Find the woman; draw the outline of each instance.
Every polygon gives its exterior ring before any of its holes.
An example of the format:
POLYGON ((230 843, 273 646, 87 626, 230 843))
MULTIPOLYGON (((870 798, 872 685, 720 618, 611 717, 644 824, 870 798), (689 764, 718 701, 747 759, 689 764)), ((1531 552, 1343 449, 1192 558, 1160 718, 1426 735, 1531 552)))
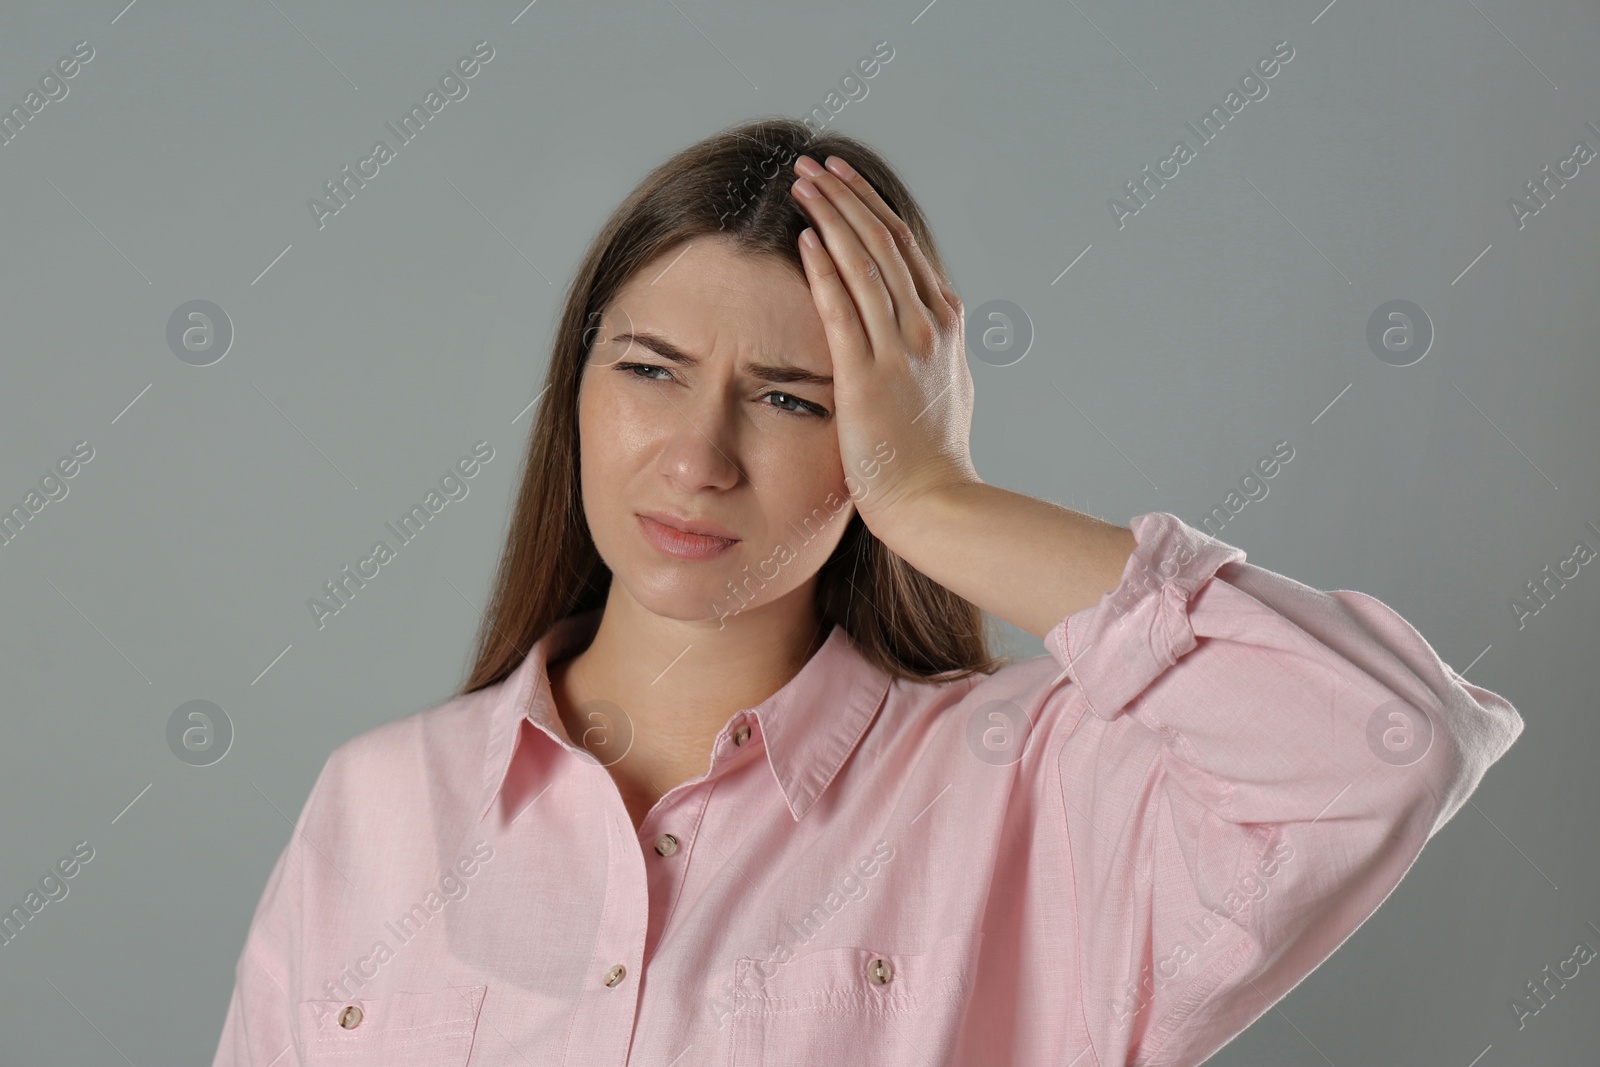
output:
POLYGON ((1321 592, 1265 569, 1167 513, 1142 514, 1126 529, 983 483, 967 451, 974 390, 964 356, 962 316, 922 212, 887 162, 859 141, 777 118, 728 130, 684 151, 649 174, 597 236, 568 295, 474 671, 453 700, 356 737, 331 754, 266 887, 243 951, 215 1065, 700 1064, 1199 1064, 1311 972, 1373 912, 1523 728, 1506 699, 1466 682, 1394 611, 1360 592, 1321 592), (983 611, 1043 638, 1049 655, 1012 663, 990 657, 983 611))

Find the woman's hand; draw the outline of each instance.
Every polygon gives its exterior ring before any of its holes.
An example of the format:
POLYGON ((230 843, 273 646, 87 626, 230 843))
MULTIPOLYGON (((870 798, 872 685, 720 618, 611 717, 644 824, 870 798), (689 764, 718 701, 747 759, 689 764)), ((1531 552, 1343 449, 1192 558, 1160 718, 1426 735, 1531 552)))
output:
POLYGON ((981 483, 971 461, 969 444, 974 388, 965 352, 962 302, 927 261, 909 229, 870 185, 841 159, 830 155, 825 169, 803 154, 794 165, 801 178, 790 191, 815 225, 800 236, 801 253, 814 301, 823 322, 832 357, 837 427, 842 464, 858 512, 875 535, 887 543, 886 531, 928 495, 953 487, 981 483))
POLYGON ((827 170, 801 155, 794 167, 822 196, 795 196, 822 236, 822 247, 810 247, 802 236, 801 255, 832 354, 836 416, 841 457, 857 508, 873 534, 920 573, 989 612, 1041 638, 1068 614, 1092 605, 1116 586, 1137 543, 1131 531, 1047 502, 983 483, 971 464, 969 443, 974 386, 965 355, 962 303, 926 261, 906 226, 871 188, 837 157, 829 157, 827 170))

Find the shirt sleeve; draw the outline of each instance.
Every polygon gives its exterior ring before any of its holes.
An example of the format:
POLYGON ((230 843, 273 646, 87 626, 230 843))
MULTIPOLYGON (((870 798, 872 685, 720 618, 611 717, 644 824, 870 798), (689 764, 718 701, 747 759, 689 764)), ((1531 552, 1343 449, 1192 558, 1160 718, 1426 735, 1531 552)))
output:
POLYGON ((212 1067, 301 1067, 294 1043, 293 1023, 298 1006, 287 990, 296 986, 293 978, 298 966, 297 948, 302 924, 302 868, 305 833, 319 790, 329 770, 326 763, 300 814, 289 840, 277 859, 255 911, 235 971, 235 982, 212 1067))
POLYGON ((1322 592, 1245 561, 1245 554, 1165 513, 1151 513, 1130 524, 1137 543, 1116 589, 1058 623, 1044 642, 1073 684, 1062 692, 1083 705, 1057 764, 1075 898, 1080 1002, 1094 1056, 1085 1063, 1171 1067, 1198 1065, 1256 1020, 1326 958, 1372 914, 1403 877, 1430 836, 1450 819, 1523 729, 1522 718, 1505 698, 1463 681, 1395 611, 1362 592, 1322 592))

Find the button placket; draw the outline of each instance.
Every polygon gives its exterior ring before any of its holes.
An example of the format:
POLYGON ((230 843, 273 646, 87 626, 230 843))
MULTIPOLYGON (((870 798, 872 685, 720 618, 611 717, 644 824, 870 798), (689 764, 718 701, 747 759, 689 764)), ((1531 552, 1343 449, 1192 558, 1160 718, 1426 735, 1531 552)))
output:
POLYGON ((702 823, 712 790, 702 783, 684 790, 676 805, 666 813, 655 812, 643 826, 637 839, 647 883, 649 918, 642 961, 649 961, 665 934, 669 916, 673 914, 689 880, 693 854, 692 847, 702 823), (662 827, 671 824, 674 832, 666 832, 662 827))
MULTIPOLYGON (((649 842, 625 815, 613 781, 606 799, 619 801, 598 827, 608 836, 600 853, 606 864, 585 887, 598 914, 586 924, 594 939, 591 967, 567 1016, 570 1033, 585 1035, 584 1063, 624 1063, 641 1007, 638 984, 624 980, 645 960, 649 925, 648 886, 650 871, 642 845, 649 842)), ((590 799, 597 799, 608 783, 595 775, 590 799)))

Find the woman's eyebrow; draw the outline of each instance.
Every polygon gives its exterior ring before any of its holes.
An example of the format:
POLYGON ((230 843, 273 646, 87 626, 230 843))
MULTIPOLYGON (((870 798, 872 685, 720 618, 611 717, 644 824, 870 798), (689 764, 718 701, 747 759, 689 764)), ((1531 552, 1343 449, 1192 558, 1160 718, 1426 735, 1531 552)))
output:
MULTIPOLYGON (((753 363, 745 363, 744 371, 757 379, 774 383, 800 383, 831 387, 833 380, 831 376, 818 375, 798 367, 785 364, 777 365, 753 363)), ((623 332, 611 339, 613 343, 635 343, 674 363, 685 366, 696 366, 700 362, 698 358, 682 350, 664 338, 646 332, 623 332)))

